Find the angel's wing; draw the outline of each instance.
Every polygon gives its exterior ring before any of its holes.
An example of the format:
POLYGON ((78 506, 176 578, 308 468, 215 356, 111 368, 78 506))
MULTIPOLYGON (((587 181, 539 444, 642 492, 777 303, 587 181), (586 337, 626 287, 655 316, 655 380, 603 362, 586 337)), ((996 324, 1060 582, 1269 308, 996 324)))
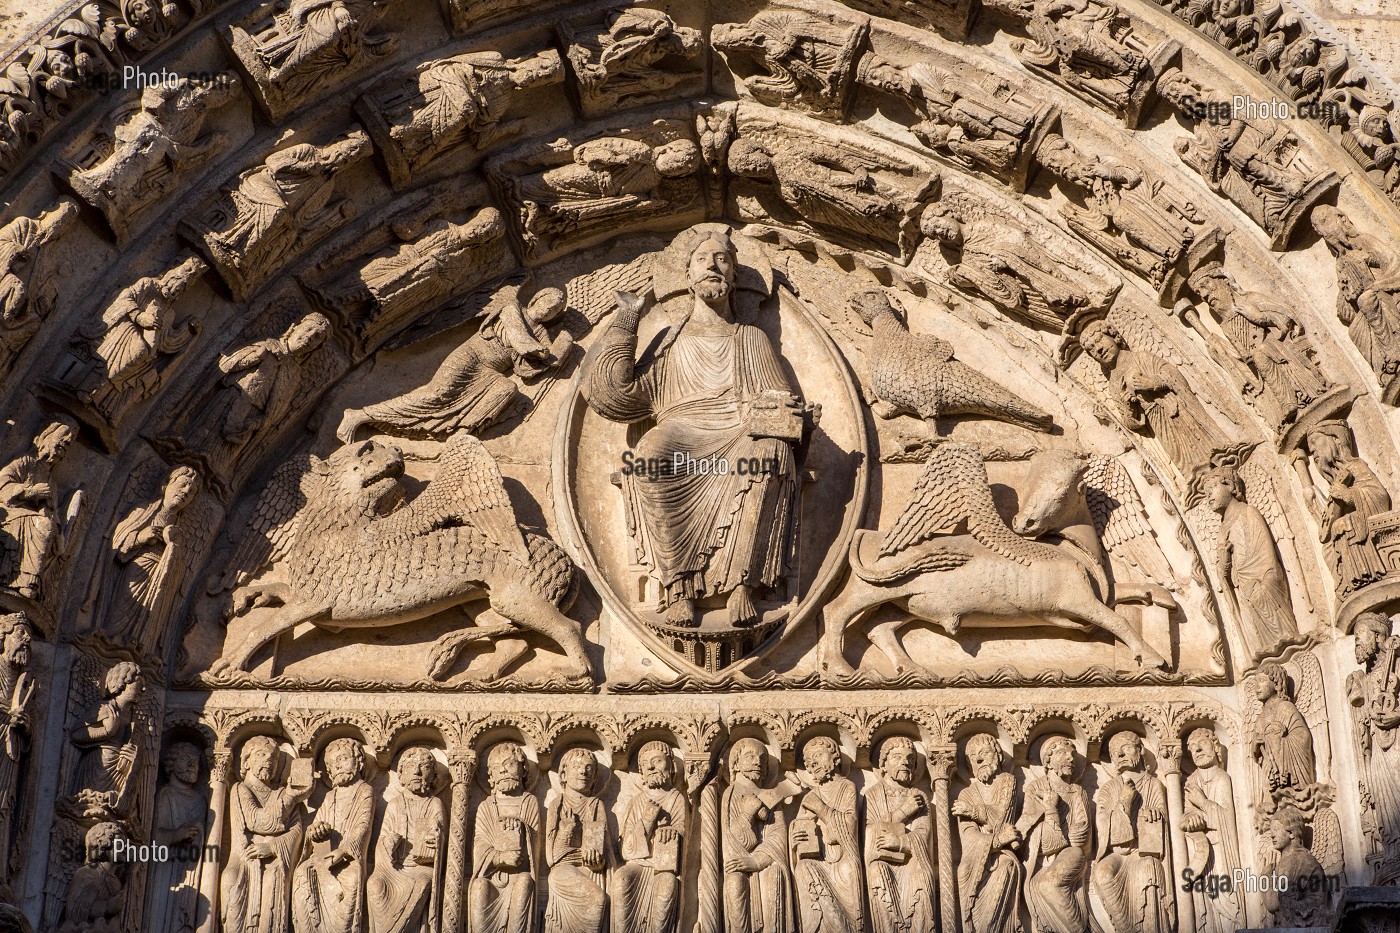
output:
POLYGON ((1024 542, 1007 526, 996 509, 982 456, 977 448, 947 443, 933 445, 923 472, 911 493, 911 503, 884 536, 880 556, 891 556, 936 536, 954 533, 964 527, 983 545, 1007 558, 1021 562, 1025 560, 1024 542))
POLYGON ((1339 877, 1344 869, 1344 863, 1341 831, 1339 819, 1331 807, 1323 807, 1318 810, 1314 819, 1311 852, 1320 864, 1324 873, 1331 877, 1339 877))
POLYGON ((1112 560, 1120 560, 1132 567, 1148 582, 1170 590, 1175 587, 1176 577, 1157 543, 1143 503, 1125 467, 1115 457, 1097 456, 1091 458, 1085 472, 1085 496, 1096 532, 1112 560))
POLYGON ((595 325, 616 306, 616 292, 625 291, 635 294, 645 294, 649 289, 652 277, 652 262, 648 254, 626 263, 608 265, 587 274, 573 278, 567 283, 566 291, 569 305, 585 316, 591 325, 595 325))
POLYGON ((503 479, 493 458, 479 439, 466 431, 456 433, 445 445, 439 458, 437 475, 402 514, 404 519, 422 527, 445 527, 455 523, 468 525, 480 531, 496 545, 528 563, 529 553, 526 541, 506 492, 503 479))
POLYGON ((266 567, 284 558, 296 540, 300 514, 311 497, 312 487, 318 483, 319 477, 313 470, 309 454, 290 458, 277 469, 264 487, 255 507, 230 523, 228 537, 234 549, 226 563, 224 571, 208 583, 207 592, 211 595, 230 591, 254 578, 266 567))
POLYGON ((1318 780, 1325 781, 1330 770, 1330 745, 1328 729, 1328 717, 1323 688, 1323 673, 1317 658, 1309 651, 1304 651, 1293 658, 1298 670, 1295 679, 1295 703, 1312 731, 1315 745, 1318 780))

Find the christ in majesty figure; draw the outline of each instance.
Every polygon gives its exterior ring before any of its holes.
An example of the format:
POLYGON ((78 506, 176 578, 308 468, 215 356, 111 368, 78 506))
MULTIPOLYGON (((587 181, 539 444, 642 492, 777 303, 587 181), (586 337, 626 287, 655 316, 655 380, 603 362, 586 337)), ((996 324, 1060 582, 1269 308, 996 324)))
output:
POLYGON ((737 255, 733 242, 721 229, 702 229, 688 256, 689 304, 679 321, 662 332, 638 359, 637 335, 644 299, 622 292, 613 322, 595 350, 586 384, 589 405, 605 418, 623 423, 650 422, 634 449, 641 462, 662 464, 662 469, 645 473, 634 484, 639 522, 649 560, 661 583, 664 619, 673 626, 698 626, 697 602, 708 597, 723 597, 731 626, 742 627, 759 621, 755 593, 776 587, 783 577, 796 473, 794 449, 802 438, 803 408, 766 332, 735 319, 737 255))

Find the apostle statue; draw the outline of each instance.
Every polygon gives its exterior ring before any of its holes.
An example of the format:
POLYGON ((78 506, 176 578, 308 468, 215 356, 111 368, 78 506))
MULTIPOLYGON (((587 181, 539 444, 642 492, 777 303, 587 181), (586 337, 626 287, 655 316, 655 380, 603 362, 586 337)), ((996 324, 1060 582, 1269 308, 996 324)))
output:
POLYGON ((364 885, 375 806, 373 791, 364 777, 364 755, 358 740, 340 737, 326 747, 323 759, 330 787, 317 809, 307 834, 304 855, 295 872, 293 887, 293 916, 295 933, 338 933, 345 930, 360 930, 364 916, 364 885))
POLYGON ((1310 728, 1291 697, 1286 670, 1276 663, 1265 662, 1248 682, 1262 708, 1251 736, 1252 755, 1263 771, 1269 792, 1276 802, 1285 799, 1299 803, 1316 783, 1315 752, 1310 728))
POLYGON ((767 753, 761 741, 747 736, 733 743, 728 756, 729 785, 721 797, 721 826, 724 867, 724 894, 725 928, 728 933, 764 933, 792 930, 792 880, 787 861, 787 823, 779 807, 783 792, 782 788, 765 789, 767 753))
POLYGON ((302 804, 313 788, 311 781, 300 787, 292 787, 284 780, 284 757, 275 738, 255 735, 244 744, 240 756, 241 781, 232 788, 228 810, 230 841, 228 861, 221 878, 220 900, 223 933, 287 933, 291 928, 291 900, 293 871, 302 854, 304 829, 302 804))
POLYGON ((1115 774, 1102 783, 1095 795, 1097 848, 1098 859, 1091 872, 1091 887, 1101 904, 1114 933, 1169 933, 1172 929, 1172 897, 1164 862, 1168 842, 1166 793, 1161 781, 1148 772, 1144 761, 1141 737, 1131 731, 1119 731, 1108 740, 1109 757, 1115 774))
POLYGON ((841 754, 835 739, 819 735, 806 743, 802 755, 808 788, 800 800, 798 811, 791 823, 789 837, 799 921, 802 933, 861 933, 863 928, 863 892, 857 809, 858 797, 854 783, 839 773, 841 754))
POLYGON ((389 793, 376 846, 374 870, 367 883, 369 933, 427 933, 432 909, 434 881, 440 863, 439 854, 445 841, 446 813, 442 799, 438 795, 438 767, 430 748, 415 745, 404 751, 397 762, 398 787, 389 793))
POLYGON ((803 437, 802 407, 767 334, 755 325, 739 322, 735 315, 737 248, 722 226, 702 226, 687 233, 690 296, 679 320, 664 331, 638 360, 637 331, 645 304, 641 298, 621 292, 614 320, 595 348, 585 382, 589 406, 607 419, 625 423, 651 421, 634 450, 644 462, 711 461, 713 468, 704 473, 683 469, 634 478, 641 530, 652 567, 661 584, 665 621, 676 626, 698 626, 697 602, 711 597, 725 599, 729 624, 743 627, 759 621, 755 592, 776 589, 785 574, 784 562, 792 519, 796 472, 794 448, 803 437), (739 461, 773 465, 757 475, 740 475, 739 461))
POLYGON ((927 794, 916 786, 917 755, 913 739, 897 735, 883 741, 878 756, 879 777, 864 790, 866 815, 865 854, 870 925, 874 933, 892 933, 935 928, 934 900, 935 878, 931 850, 932 830, 931 809, 927 794))
POLYGON ((559 796, 548 806, 545 839, 547 860, 550 867, 544 933, 603 933, 607 914, 606 872, 610 861, 610 843, 607 814, 595 790, 599 765, 592 751, 585 748, 572 748, 563 755, 559 771, 561 786, 559 796))
POLYGON ((146 913, 148 933, 193 933, 201 923, 199 887, 200 858, 205 842, 206 824, 209 817, 209 801, 196 785, 199 779, 201 754, 199 748, 188 742, 173 742, 161 760, 167 781, 156 793, 153 841, 168 848, 170 854, 165 860, 154 863, 150 869, 151 896, 146 913))
POLYGON ((1087 933, 1090 920, 1085 879, 1088 872, 1091 837, 1088 796, 1082 787, 1074 783, 1075 753, 1073 742, 1065 736, 1051 736, 1045 740, 1040 753, 1046 774, 1026 782, 1021 816, 1017 823, 1017 831, 1027 839, 1029 875, 1025 898, 1038 933, 1087 933))
POLYGON ((477 809, 474 831, 471 881, 469 889, 470 912, 468 933, 532 933, 536 930, 537 876, 540 866, 539 834, 543 828, 537 798, 525 791, 526 761, 524 750, 516 742, 504 741, 492 747, 485 760, 490 792, 477 809))
POLYGON ((973 780, 957 796, 951 811, 958 820, 962 856, 958 866, 958 883, 964 933, 1016 933, 1019 928, 1018 911, 1024 872, 1013 850, 1021 840, 1016 825, 1016 782, 1014 776, 1004 770, 1002 749, 993 735, 981 733, 968 738, 965 751, 973 780))
MULTIPOLYGON (((1184 787, 1184 808, 1181 825, 1187 841, 1188 863, 1182 872, 1190 871, 1192 879, 1214 876, 1230 876, 1241 867, 1232 782, 1222 763, 1223 750, 1213 730, 1201 726, 1187 736, 1186 747, 1195 769, 1186 779, 1184 787)), ((1233 933, 1244 923, 1243 904, 1235 888, 1222 885, 1213 893, 1192 888, 1197 933, 1233 933)))
POLYGON ((1393 884, 1400 880, 1400 741, 1400 670, 1397 666, 1400 641, 1392 632, 1392 621, 1385 615, 1373 612, 1360 615, 1354 624, 1355 657, 1362 670, 1349 673, 1346 686, 1350 703, 1355 708, 1354 719, 1357 746, 1361 752, 1362 778, 1374 828, 1372 848, 1376 855, 1373 861, 1374 884, 1393 884))
POLYGON ((671 747, 662 741, 651 741, 642 746, 637 755, 637 768, 642 785, 625 808, 619 825, 621 865, 614 871, 612 904, 614 933, 678 933, 685 840, 688 823, 687 801, 683 793, 674 786, 674 768, 671 747))

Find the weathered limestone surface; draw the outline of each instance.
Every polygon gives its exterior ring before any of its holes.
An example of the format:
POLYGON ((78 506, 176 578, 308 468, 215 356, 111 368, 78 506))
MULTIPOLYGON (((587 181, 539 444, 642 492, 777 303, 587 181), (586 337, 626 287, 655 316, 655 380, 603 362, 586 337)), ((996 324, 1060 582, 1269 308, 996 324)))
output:
POLYGON ((1378 2, 1250 0, 709 0, 705 3, 460 0, 95 0, 0 11, 0 906, 43 933, 1210 933, 1250 929, 1383 929, 1400 885, 1400 149, 1400 18, 1378 2), (1294 109, 1227 113, 1234 94, 1294 109))

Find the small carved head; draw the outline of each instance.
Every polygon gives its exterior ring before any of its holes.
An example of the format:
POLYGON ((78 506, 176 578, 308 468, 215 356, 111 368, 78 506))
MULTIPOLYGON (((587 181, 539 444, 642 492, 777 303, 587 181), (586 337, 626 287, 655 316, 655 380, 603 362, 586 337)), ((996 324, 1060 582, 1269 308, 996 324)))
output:
POLYGON ((125 832, 120 823, 108 821, 96 824, 89 829, 85 835, 85 860, 87 864, 111 863, 113 850, 116 840, 125 836, 125 832))
POLYGON ((913 740, 906 736, 897 735, 885 740, 881 747, 878 761, 880 770, 885 777, 903 786, 908 786, 913 783, 917 765, 917 753, 913 740))
POLYGON ((654 156, 654 163, 657 170, 663 177, 675 178, 693 174, 700 166, 702 161, 700 151, 694 142, 688 139, 677 139, 656 148, 654 156))
POLYGON ((1388 115, 1383 108, 1373 105, 1367 105, 1362 108, 1358 121, 1362 133, 1380 141, 1385 141, 1390 135, 1390 123, 1388 115))
POLYGON ((39 458, 54 463, 62 459, 76 435, 76 426, 68 419, 58 419, 47 426, 36 439, 35 445, 39 458))
POLYGON ((515 794, 524 786, 526 757, 523 748, 516 742, 504 741, 493 746, 487 756, 487 775, 489 784, 493 793, 515 794))
MULTIPOLYGON (((995 736, 985 733, 979 733, 968 739, 965 750, 969 766, 975 779, 988 784, 1001 769, 1003 760, 1003 753, 1000 745, 995 736)), ((1044 752, 1042 757, 1048 759, 1048 753, 1044 752)))
POLYGON ((841 753, 835 740, 827 736, 817 736, 806 743, 803 749, 802 756, 804 767, 818 783, 825 783, 835 776, 841 762, 841 753))
POLYGON ((182 508, 197 495, 201 486, 200 474, 193 466, 182 465, 175 468, 170 475, 163 492, 163 504, 167 509, 176 510, 182 508))
POLYGON ((1080 345, 1089 356, 1097 361, 1106 369, 1111 369, 1116 363, 1119 354, 1124 346, 1121 336, 1115 327, 1104 320, 1095 320, 1085 326, 1079 337, 1080 345))
POLYGON ((323 344, 330 331, 330 322, 324 315, 314 312, 306 315, 288 328, 282 338, 289 352, 297 357, 310 352, 323 344))
POLYGON ((1344 253, 1354 246, 1357 235, 1355 228, 1349 218, 1336 208, 1330 205, 1319 205, 1312 213, 1311 217, 1314 228, 1318 234, 1326 242, 1333 253, 1344 253))
POLYGON ((924 235, 951 246, 961 245, 963 241, 963 232, 961 220, 951 206, 935 203, 927 206, 920 219, 920 230, 924 235))
POLYGON ((1258 700, 1262 703, 1267 701, 1275 695, 1286 698, 1290 696, 1288 688, 1288 676, 1283 667, 1274 662, 1264 662, 1251 678, 1250 683, 1258 700))
POLYGON ((1220 514, 1224 514, 1232 502, 1245 502, 1245 492, 1242 479, 1235 468, 1226 466, 1209 470, 1201 479, 1200 490, 1208 507, 1220 514))
POLYGON ((740 138, 731 145, 727 158, 730 170, 736 175, 741 177, 767 179, 773 177, 775 171, 771 154, 755 140, 740 138))
POLYGON ((1365 666, 1378 654, 1381 646, 1392 634, 1392 622, 1388 616, 1379 612, 1367 612, 1358 616, 1354 624, 1355 646, 1355 657, 1358 664, 1365 666))
POLYGON ((738 740, 731 746, 728 756, 728 769, 732 777, 742 777, 757 785, 762 785, 765 776, 767 753, 762 743, 755 738, 747 737, 738 740))
POLYGON ((16 670, 26 668, 30 662, 32 637, 27 618, 24 613, 0 614, 0 647, 5 662, 16 670))
POLYGON ((1276 850, 1281 852, 1300 844, 1306 820, 1299 810, 1291 806, 1282 806, 1272 815, 1269 822, 1269 831, 1270 841, 1276 850))
POLYGON ((1208 768, 1218 766, 1222 759, 1222 747, 1213 729, 1201 727, 1192 731, 1187 738, 1186 747, 1196 768, 1208 768))
POLYGON ((1076 753, 1073 741, 1065 736, 1055 735, 1046 739, 1041 748, 1040 755, 1042 765, 1049 771, 1067 781, 1072 779, 1074 771, 1076 753))
POLYGON ((277 740, 269 736, 253 736, 243 745, 240 755, 240 773, 244 780, 255 779, 265 785, 272 786, 277 779, 281 755, 277 740))
POLYGON ((322 757, 331 784, 335 787, 347 786, 360 778, 363 770, 364 762, 363 751, 359 742, 351 738, 342 738, 332 741, 326 748, 322 757))
POLYGON ((639 751, 637 757, 637 768, 644 784, 649 788, 658 789, 670 786, 673 780, 674 771, 671 747, 663 741, 656 740, 645 743, 639 751))
POLYGON ((592 751, 585 748, 577 747, 568 750, 562 758, 559 769, 561 781, 564 787, 579 793, 587 794, 592 790, 598 771, 598 763, 592 751))
POLYGON ((140 666, 130 661, 122 661, 115 664, 107 673, 104 683, 105 692, 108 698, 124 702, 131 702, 143 689, 140 666))
POLYGON ((190 742, 173 742, 166 750, 161 762, 167 775, 171 780, 192 786, 198 779, 201 755, 200 750, 190 742))
POLYGON ((430 796, 437 782, 437 763, 430 748, 423 746, 415 746, 407 749, 400 756, 397 769, 400 785, 417 796, 430 796))
POLYGON ((1108 748, 1110 761, 1119 772, 1125 772, 1136 771, 1143 766, 1143 749, 1141 737, 1132 731, 1124 730, 1114 734, 1108 741, 1108 748))
POLYGON ((524 315, 530 323, 538 325, 547 323, 556 319, 568 306, 566 294, 562 289, 549 287, 542 289, 533 296, 524 309, 524 315))

